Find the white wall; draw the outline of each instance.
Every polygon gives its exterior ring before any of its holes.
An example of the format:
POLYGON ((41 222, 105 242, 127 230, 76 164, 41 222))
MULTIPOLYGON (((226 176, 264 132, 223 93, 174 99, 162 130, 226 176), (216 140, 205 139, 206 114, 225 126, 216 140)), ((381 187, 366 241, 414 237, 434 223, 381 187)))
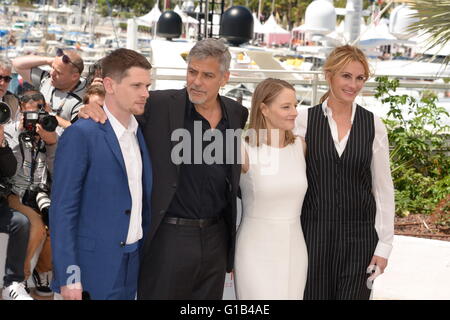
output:
POLYGON ((4 233, 0 233, 0 287, 3 287, 3 280, 5 268, 4 265, 5 265, 6 253, 7 246, 9 237, 8 235, 4 233))
POLYGON ((435 300, 450 300, 450 242, 443 241, 402 236, 394 236, 393 250, 388 265, 384 274, 377 279, 374 284, 373 299, 412 300, 427 300, 431 299, 435 300))

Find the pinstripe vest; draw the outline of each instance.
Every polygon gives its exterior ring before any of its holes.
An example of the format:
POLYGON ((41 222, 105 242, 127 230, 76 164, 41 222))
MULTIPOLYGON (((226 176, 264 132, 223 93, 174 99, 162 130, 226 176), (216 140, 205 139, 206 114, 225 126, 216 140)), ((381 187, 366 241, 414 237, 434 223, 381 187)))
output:
POLYGON ((336 150, 327 118, 323 112, 321 104, 308 110, 308 117, 307 130, 305 138, 307 145, 306 163, 307 167, 308 188, 303 205, 302 214, 302 221, 339 221, 343 222, 358 221, 374 222, 376 210, 375 202, 372 192, 372 178, 371 171, 372 149, 375 132, 373 114, 357 105, 354 119, 346 147, 340 158, 336 150))

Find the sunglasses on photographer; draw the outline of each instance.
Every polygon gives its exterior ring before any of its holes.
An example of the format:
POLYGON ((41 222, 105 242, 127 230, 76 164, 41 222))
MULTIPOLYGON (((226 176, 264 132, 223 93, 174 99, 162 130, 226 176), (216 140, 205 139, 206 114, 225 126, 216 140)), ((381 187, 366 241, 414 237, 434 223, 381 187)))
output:
POLYGON ((9 83, 12 79, 12 77, 10 76, 6 76, 0 75, 0 80, 2 80, 6 82, 7 83, 9 83))
POLYGON ((39 93, 34 93, 36 94, 28 95, 24 95, 20 97, 20 102, 25 103, 29 102, 31 100, 36 101, 34 102, 45 101, 44 97, 43 95, 39 93))
POLYGON ((70 63, 71 64, 78 70, 81 75, 82 71, 80 68, 80 67, 73 63, 68 55, 64 54, 64 51, 60 48, 59 47, 56 51, 56 56, 62 58, 63 63, 68 64, 70 63))

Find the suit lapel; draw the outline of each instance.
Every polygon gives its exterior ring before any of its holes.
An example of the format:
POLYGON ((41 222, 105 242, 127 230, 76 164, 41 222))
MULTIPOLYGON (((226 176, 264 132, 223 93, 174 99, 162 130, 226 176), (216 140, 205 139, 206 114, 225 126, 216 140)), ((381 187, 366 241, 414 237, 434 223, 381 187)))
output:
MULTIPOLYGON (((238 139, 234 138, 233 141, 226 141, 233 144, 234 154, 233 165, 231 165, 231 182, 233 190, 237 190, 238 184, 237 186, 237 181, 239 181, 240 170, 241 166, 236 164, 237 160, 236 152, 240 152, 240 144, 239 146, 240 141, 235 141, 238 139)), ((235 130, 240 128, 240 120, 238 116, 232 111, 234 111, 227 102, 226 99, 222 99, 224 107, 226 110, 228 117, 229 128, 235 130)))
POLYGON ((142 129, 138 128, 137 137, 141 153, 143 172, 142 176, 143 182, 143 191, 145 196, 145 200, 150 208, 150 204, 152 185, 152 170, 151 161, 147 147, 141 130, 142 129))
POLYGON ((222 99, 224 107, 226 110, 228 117, 229 128, 232 129, 240 129, 240 123, 237 118, 237 117, 233 112, 233 110, 229 105, 225 99, 222 99))
POLYGON ((109 121, 110 120, 107 120, 104 125, 99 124, 104 132, 105 132, 105 139, 112 152, 117 160, 121 166, 125 174, 126 174, 126 169, 122 153, 120 147, 119 142, 113 129, 109 121))
MULTIPOLYGON (((176 129, 184 128, 185 111, 186 105, 186 95, 187 93, 185 89, 179 94, 172 94, 171 99, 169 106, 170 131, 171 135, 176 129)), ((171 141, 172 149, 179 141, 171 141)), ((179 173, 180 165, 176 165, 177 173, 179 173)))
POLYGON ((148 232, 151 219, 151 205, 152 179, 152 166, 150 157, 149 152, 140 127, 139 127, 137 131, 137 138, 140 149, 142 161, 142 169, 143 167, 142 177, 143 197, 142 218, 143 238, 146 238, 148 232))

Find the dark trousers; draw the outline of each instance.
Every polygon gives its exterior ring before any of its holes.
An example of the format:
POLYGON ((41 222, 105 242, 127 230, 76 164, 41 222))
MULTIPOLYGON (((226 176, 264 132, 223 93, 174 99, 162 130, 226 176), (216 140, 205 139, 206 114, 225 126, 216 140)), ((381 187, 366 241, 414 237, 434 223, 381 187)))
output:
POLYGON ((221 300, 223 296, 227 257, 228 243, 228 234, 226 225, 223 219, 216 224, 206 227, 174 225, 162 222, 151 244, 150 251, 144 254, 140 273, 138 289, 138 300, 161 299, 171 300, 175 299, 198 300, 221 300))
POLYGON ((118 275, 115 282, 114 286, 112 290, 106 298, 106 300, 136 300, 137 284, 139 268, 139 255, 138 244, 136 243, 125 247, 125 251, 126 251, 123 255, 121 264, 118 275))
POLYGON ((24 281, 24 263, 26 255, 29 236, 30 223, 27 217, 20 213, 12 210, 4 203, 0 203, 0 232, 9 234, 9 239, 7 249, 7 253, 5 267, 4 286, 6 287, 15 281, 20 282, 24 281))

